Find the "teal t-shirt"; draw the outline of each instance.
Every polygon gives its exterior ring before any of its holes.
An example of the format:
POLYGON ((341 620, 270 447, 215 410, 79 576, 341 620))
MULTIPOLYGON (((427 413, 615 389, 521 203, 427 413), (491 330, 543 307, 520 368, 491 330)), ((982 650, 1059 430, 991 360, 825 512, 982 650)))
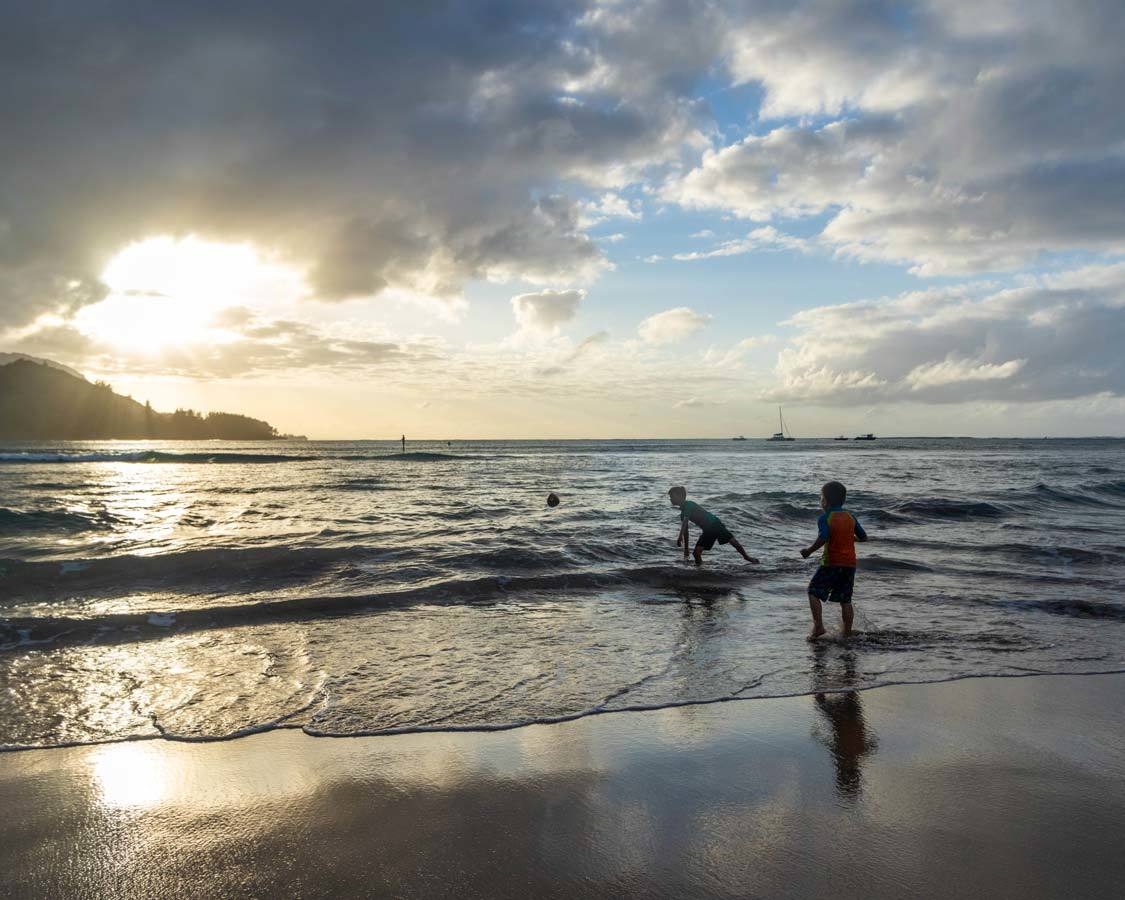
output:
POLYGON ((707 531, 713 531, 722 530, 724 526, 718 518, 696 503, 685 499, 680 508, 680 518, 681 522, 688 520, 707 531))

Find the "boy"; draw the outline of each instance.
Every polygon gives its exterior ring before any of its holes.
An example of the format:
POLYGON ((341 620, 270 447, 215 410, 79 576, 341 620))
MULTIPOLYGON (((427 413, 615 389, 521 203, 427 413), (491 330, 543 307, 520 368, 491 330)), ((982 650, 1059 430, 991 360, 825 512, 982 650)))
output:
POLYGON ((716 541, 720 544, 731 544, 748 562, 757 564, 759 560, 749 556, 740 544, 718 518, 695 503, 686 499, 687 493, 684 487, 678 486, 669 489, 670 503, 680 509, 681 526, 677 539, 677 546, 683 546, 684 559, 688 557, 689 529, 689 521, 698 525, 702 532, 694 548, 693 555, 697 566, 702 565, 702 550, 711 550, 716 541))
POLYGON ((805 559, 820 548, 825 547, 820 566, 808 586, 808 597, 814 625, 807 639, 813 642, 826 633, 822 618, 822 601, 838 602, 841 608, 844 638, 851 635, 854 612, 852 599, 856 562, 855 541, 864 542, 868 540, 866 533, 853 514, 843 509, 846 496, 846 487, 838 481, 830 481, 821 488, 820 505, 824 512, 818 519, 818 538, 812 545, 799 551, 805 559))

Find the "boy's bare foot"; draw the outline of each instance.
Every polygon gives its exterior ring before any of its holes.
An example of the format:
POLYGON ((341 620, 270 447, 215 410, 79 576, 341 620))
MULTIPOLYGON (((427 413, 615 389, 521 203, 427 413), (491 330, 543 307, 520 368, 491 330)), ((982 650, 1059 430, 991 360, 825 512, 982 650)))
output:
POLYGON ((807 637, 807 641, 814 642, 827 633, 826 630, 823 626, 814 626, 814 627, 807 637))
POLYGON ((752 564, 760 564, 760 560, 756 558, 747 556, 746 561, 752 564))

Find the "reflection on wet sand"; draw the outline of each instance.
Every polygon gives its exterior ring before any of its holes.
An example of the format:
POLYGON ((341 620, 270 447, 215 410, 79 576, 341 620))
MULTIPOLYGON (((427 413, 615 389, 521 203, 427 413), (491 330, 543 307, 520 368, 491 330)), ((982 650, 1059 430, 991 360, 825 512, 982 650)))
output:
POLYGON ((1125 750, 1117 712, 1125 676, 977 680, 855 693, 840 680, 849 665, 838 647, 820 658, 823 694, 810 706, 806 696, 587 718, 562 724, 488 733, 451 732, 325 741, 286 729, 221 743, 144 742, 0 754, 0 896, 98 897, 235 896, 536 898, 828 897, 976 896, 1038 898, 1112 896, 1125 875, 1117 845, 1125 823, 1125 750), (830 748, 844 791, 827 790, 823 744, 830 748), (867 717, 884 737, 878 760, 867 717))
POLYGON ((820 689, 813 696, 814 703, 823 720, 814 724, 813 733, 817 740, 828 748, 834 763, 837 796, 842 800, 853 802, 860 799, 862 791, 862 765, 866 757, 874 753, 878 746, 877 737, 865 722, 860 692, 853 690, 839 690, 856 684, 856 652, 847 650, 832 658, 824 645, 814 645, 813 688, 833 688, 832 694, 820 689))

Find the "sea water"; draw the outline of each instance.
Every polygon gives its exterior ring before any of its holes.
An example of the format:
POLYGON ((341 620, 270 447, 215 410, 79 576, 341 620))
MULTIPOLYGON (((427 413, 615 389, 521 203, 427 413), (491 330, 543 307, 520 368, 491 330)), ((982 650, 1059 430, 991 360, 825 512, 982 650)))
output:
POLYGON ((430 729, 498 728, 613 711, 989 675, 1125 670, 1125 440, 903 440, 866 442, 658 441, 410 442, 404 455, 395 442, 8 444, 0 448, 0 747, 15 748, 150 737, 208 740, 275 727, 298 727, 313 735, 346 735, 430 729), (856 639, 806 645, 809 620, 805 587, 817 564, 797 552, 815 538, 819 486, 832 478, 848 485, 848 505, 867 529, 856 580, 856 639), (674 545, 679 523, 666 491, 677 484, 721 519, 761 564, 747 564, 729 547, 716 546, 697 570, 674 545), (551 490, 563 501, 552 510, 544 502, 551 490))

